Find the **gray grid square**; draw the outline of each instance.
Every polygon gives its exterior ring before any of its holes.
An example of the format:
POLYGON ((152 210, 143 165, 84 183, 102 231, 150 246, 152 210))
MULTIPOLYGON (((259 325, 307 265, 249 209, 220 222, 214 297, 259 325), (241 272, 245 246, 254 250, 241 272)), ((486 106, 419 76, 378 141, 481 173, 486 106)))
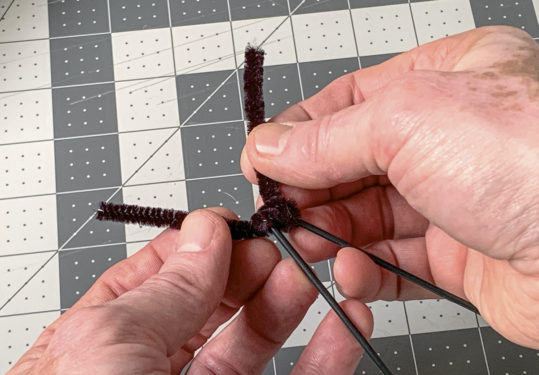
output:
POLYGON ((170 0, 170 9, 172 26, 181 26, 199 24, 205 24, 209 23, 229 21, 229 16, 228 11, 227 0, 207 0, 203 1, 195 0, 170 0))
MULTIPOLYGON (((88 223, 74 236, 73 235, 97 210, 100 202, 108 199, 115 191, 114 189, 99 190, 62 194, 57 194, 58 230, 58 239, 59 245, 68 248, 101 245, 109 243, 118 243, 125 242, 125 228, 124 224, 98 221, 94 218, 88 223)), ((117 203, 122 203, 122 195, 119 191, 110 201, 117 203)))
POLYGON ((482 375, 487 375, 487 370, 480 339, 479 333, 477 329, 464 329, 458 330, 433 333, 416 334, 412 335, 414 349, 419 373, 422 374, 443 375, 451 373, 482 375))
POLYGON ((359 69, 358 58, 347 58, 343 59, 319 61, 299 63, 302 85, 305 98, 310 97, 318 92, 335 79, 345 74, 350 73, 359 69))
MULTIPOLYGON (((348 4, 347 0, 306 0, 296 11, 294 14, 301 14, 321 12, 348 9, 348 4)), ((290 10, 293 11, 300 4, 302 0, 289 0, 290 10)))
POLYGON ((187 125, 194 124, 242 120, 241 107, 238 89, 238 82, 235 74, 227 80, 207 102, 203 103, 233 71, 228 70, 213 72, 188 74, 176 76, 180 118, 182 119, 182 123, 194 113, 198 109, 197 113, 192 116, 186 123, 187 125))
POLYGON ((110 4, 111 27, 113 32, 119 32, 137 30, 142 30, 154 28, 169 27, 169 21, 167 0, 138 1, 126 0, 109 0, 110 4))
POLYGON ((93 284, 102 273, 116 263, 126 258, 126 249, 124 244, 67 251, 60 252, 59 257, 60 289, 61 309, 70 308, 93 284))
MULTIPOLYGON (((271 117, 280 113, 291 106, 302 100, 301 90, 300 85, 298 72, 296 64, 287 64, 283 65, 278 65, 268 66, 264 68, 264 81, 263 92, 265 104, 265 117, 271 117)), ((240 70, 240 82, 242 89, 244 84, 243 75, 245 70, 240 70)))
POLYGON ((121 172, 119 154, 118 135, 109 135, 59 140, 55 142, 55 153, 56 189, 60 192, 99 188, 117 186, 121 184, 121 172))
POLYGON ((105 35, 96 35, 55 39, 51 39, 50 43, 52 86, 60 86, 113 81, 114 78, 111 41, 110 34, 105 35))
POLYGON ((62 88, 56 88, 52 90, 53 105, 54 131, 55 138, 79 136, 97 134, 117 132, 117 122, 114 84, 102 84, 76 87, 62 88))
POLYGON ((241 173, 240 164, 241 151, 245 142, 245 130, 243 122, 234 122, 232 123, 227 123, 199 126, 190 126, 181 128, 182 136, 182 147, 184 156, 185 174, 186 178, 196 178, 241 173))
POLYGON ((298 361, 304 349, 304 346, 298 346, 296 347, 281 348, 276 354, 274 358, 275 362, 276 375, 285 375, 289 374, 292 370, 294 366, 298 361))
POLYGON ((492 25, 505 25, 517 27, 527 32, 534 37, 539 37, 539 25, 538 21, 532 0, 506 1, 472 0, 470 3, 472 10, 475 23, 477 27, 492 25))
POLYGON ((54 1, 48 0, 49 29, 50 37, 68 36, 85 34, 109 32, 108 13, 108 9, 107 0, 96 0, 88 1, 70 0, 54 1))
POLYGON ((511 342, 504 338, 490 327, 483 327, 481 331, 485 349, 490 372, 491 375, 520 374, 532 374, 539 369, 539 351, 528 348, 522 347, 511 342))
POLYGON ((254 212, 254 203, 252 185, 241 175, 237 176, 231 176, 192 180, 186 182, 189 211, 202 208, 223 206, 230 209, 240 216, 241 219, 249 219, 254 212))
POLYGON ((250 19, 288 15, 289 13, 287 0, 230 0, 230 7, 232 20, 250 19))
MULTIPOLYGON (((415 374, 415 368, 409 335, 404 336, 397 336, 371 339, 371 343, 373 347, 390 370, 397 374, 415 374)), ((354 373, 358 375, 379 375, 379 370, 368 356, 364 355, 360 362, 358 367, 354 373)))
POLYGON ((397 53, 388 53, 390 54, 373 55, 360 57, 361 66, 362 68, 366 68, 375 65, 377 65, 388 60, 397 55, 399 54, 397 53))

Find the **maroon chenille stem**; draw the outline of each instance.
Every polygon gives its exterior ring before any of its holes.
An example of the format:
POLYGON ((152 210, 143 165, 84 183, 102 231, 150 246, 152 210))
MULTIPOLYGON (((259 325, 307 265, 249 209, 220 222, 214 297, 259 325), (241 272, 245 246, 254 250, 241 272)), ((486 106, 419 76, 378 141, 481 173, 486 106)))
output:
MULTIPOLYGON (((287 231, 298 226, 300 213, 293 201, 283 197, 277 182, 257 172, 260 194, 264 202, 263 206, 253 215, 249 221, 233 220, 227 220, 233 239, 241 239, 266 236, 271 228, 287 231)), ((179 229, 188 212, 169 209, 102 202, 97 213, 97 219, 117 222, 159 227, 168 227, 179 229)), ((264 51, 260 48, 248 46, 245 52, 244 84, 245 98, 245 110, 248 122, 248 132, 250 132, 257 126, 265 121, 265 104, 263 98, 263 75, 264 51)))

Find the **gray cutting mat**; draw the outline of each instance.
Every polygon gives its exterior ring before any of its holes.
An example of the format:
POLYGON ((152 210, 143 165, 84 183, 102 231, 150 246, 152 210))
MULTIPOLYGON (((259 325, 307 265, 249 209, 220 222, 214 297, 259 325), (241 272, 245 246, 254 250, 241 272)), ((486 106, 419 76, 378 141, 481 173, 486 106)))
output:
MULTIPOLYGON (((267 53, 265 92, 268 117, 313 94, 340 75, 384 61, 395 54, 432 40, 483 25, 508 24, 523 28, 537 38, 539 0, 438 0, 434 1, 366 0, 59 0, 0 0, 0 14, 8 13, 0 23, 0 370, 5 373, 48 324, 73 304, 108 267, 140 249, 159 230, 97 222, 91 218, 100 200, 190 209, 222 204, 247 218, 254 209, 254 189, 240 174, 239 157, 245 137, 240 68, 245 44, 263 42, 267 53)), ((539 374, 539 353, 510 344, 472 314, 442 300, 405 302, 379 302, 370 304, 376 320, 373 344, 396 374, 539 374)), ((287 374, 329 307, 318 299, 300 326, 268 365, 265 374, 287 374)), ((329 261, 314 265, 321 278, 335 294, 329 261)), ((377 374, 367 358, 361 362, 357 374, 377 374)))

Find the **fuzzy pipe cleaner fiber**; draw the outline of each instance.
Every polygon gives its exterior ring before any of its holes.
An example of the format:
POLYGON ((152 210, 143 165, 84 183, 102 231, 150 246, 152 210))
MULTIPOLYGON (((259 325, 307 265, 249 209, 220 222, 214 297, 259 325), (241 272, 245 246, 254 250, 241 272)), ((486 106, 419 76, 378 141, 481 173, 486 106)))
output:
MULTIPOLYGON (((284 231, 289 231, 299 225, 300 213, 295 203, 291 200, 283 197, 277 182, 257 172, 260 194, 265 204, 248 220, 227 220, 233 240, 266 236, 272 228, 284 231)), ((168 209, 102 202, 97 213, 97 219, 117 222, 159 227, 168 227, 179 229, 188 212, 168 209)), ((245 52, 244 84, 245 100, 245 110, 248 122, 248 132, 252 131, 255 127, 265 121, 265 106, 263 96, 264 51, 260 48, 248 46, 245 52)))

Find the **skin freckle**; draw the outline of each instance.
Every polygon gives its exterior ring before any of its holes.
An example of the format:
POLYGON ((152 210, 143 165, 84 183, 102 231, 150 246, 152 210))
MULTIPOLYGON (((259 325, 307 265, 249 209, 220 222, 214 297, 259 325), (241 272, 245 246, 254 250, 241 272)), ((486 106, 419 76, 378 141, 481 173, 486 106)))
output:
POLYGON ((502 91, 490 93, 492 94, 490 95, 496 98, 505 98, 519 94, 517 93, 519 92, 514 90, 512 91, 502 91))

